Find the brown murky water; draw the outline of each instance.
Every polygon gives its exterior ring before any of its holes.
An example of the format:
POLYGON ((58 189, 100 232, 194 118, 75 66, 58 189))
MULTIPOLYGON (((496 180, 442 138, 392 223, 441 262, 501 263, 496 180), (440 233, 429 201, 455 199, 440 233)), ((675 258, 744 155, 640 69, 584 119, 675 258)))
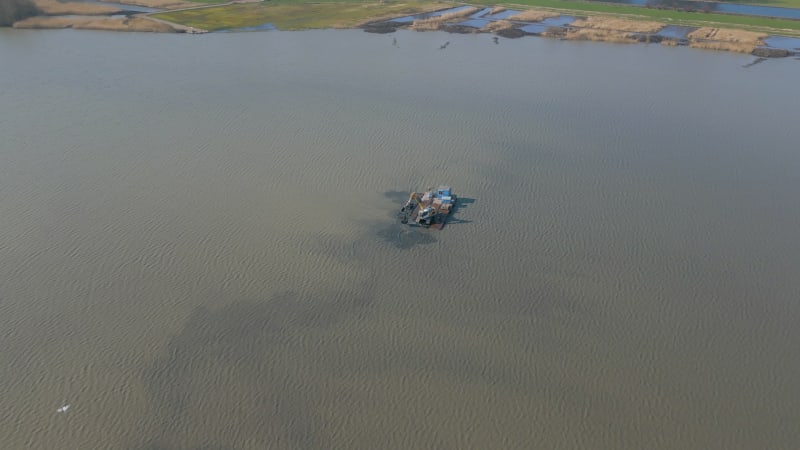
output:
POLYGON ((531 38, 493 42, 491 37, 406 32, 386 37, 354 31, 278 32, 188 36, 7 30, 0 32, 0 369, 2 449, 125 449, 698 448, 796 448, 799 437, 800 314, 800 166, 796 60, 770 61, 743 70, 752 57, 675 48, 560 42, 531 38), (404 191, 448 182, 464 200, 450 225, 440 233, 403 228, 394 219, 404 191))

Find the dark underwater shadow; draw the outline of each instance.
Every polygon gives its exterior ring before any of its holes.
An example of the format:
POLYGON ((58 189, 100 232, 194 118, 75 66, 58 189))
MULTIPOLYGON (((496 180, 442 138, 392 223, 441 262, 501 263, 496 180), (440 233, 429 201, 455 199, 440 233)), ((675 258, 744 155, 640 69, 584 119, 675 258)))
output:
POLYGON ((240 301, 215 309, 199 307, 189 316, 180 332, 171 338, 161 356, 142 370, 142 383, 151 401, 150 427, 142 440, 130 446, 130 450, 157 450, 177 448, 191 448, 199 450, 224 450, 238 448, 244 442, 265 444, 265 448, 277 441, 283 441, 293 448, 326 449, 330 441, 323 418, 317 413, 325 388, 319 382, 327 377, 325 370, 306 349, 308 340, 323 339, 344 319, 363 317, 372 305, 372 301, 339 292, 321 297, 304 297, 289 293, 261 301, 240 301), (225 428, 232 423, 235 429, 225 428))

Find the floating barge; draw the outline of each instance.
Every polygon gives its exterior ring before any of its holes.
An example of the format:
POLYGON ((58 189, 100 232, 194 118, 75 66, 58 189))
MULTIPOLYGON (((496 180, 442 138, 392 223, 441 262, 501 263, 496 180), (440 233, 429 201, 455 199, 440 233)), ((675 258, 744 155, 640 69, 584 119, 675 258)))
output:
POLYGON ((401 209, 400 214, 401 221, 404 225, 409 223, 409 218, 413 218, 414 224, 427 228, 442 229, 446 223, 447 219, 455 207, 457 198, 449 186, 441 185, 435 191, 430 188, 423 193, 413 192, 410 195, 408 200, 401 209))

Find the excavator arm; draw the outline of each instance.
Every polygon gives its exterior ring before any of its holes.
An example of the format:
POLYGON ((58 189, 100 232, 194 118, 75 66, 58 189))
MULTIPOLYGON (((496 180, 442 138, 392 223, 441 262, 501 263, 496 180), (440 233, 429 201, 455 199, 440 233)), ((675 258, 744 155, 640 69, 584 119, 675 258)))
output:
POLYGON ((401 223, 405 224, 408 223, 408 216, 413 212, 416 205, 421 203, 420 199, 417 197, 416 192, 412 192, 409 197, 407 201, 401 209, 400 213, 401 217, 401 223))
POLYGON ((424 205, 419 197, 418 197, 416 192, 412 192, 408 200, 401 209, 402 216, 401 221, 404 224, 408 222, 408 217, 414 210, 417 205, 419 205, 420 209, 414 222, 430 225, 434 214, 434 208, 424 205))
POLYGON ((408 201, 405 204, 401 209, 401 212, 411 213, 414 209, 416 205, 422 203, 418 196, 417 196, 416 192, 412 192, 409 197, 408 201))

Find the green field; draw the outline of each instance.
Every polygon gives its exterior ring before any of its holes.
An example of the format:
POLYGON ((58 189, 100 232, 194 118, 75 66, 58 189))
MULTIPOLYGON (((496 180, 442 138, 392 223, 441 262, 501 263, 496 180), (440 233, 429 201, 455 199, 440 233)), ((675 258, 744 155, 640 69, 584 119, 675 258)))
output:
MULTIPOLYGON (((776 19, 748 16, 742 16, 723 14, 652 9, 640 7, 605 3, 563 0, 514 0, 514 4, 504 4, 510 8, 547 8, 577 14, 606 14, 624 16, 634 19, 642 19, 689 25, 702 26, 708 25, 721 27, 742 28, 756 30, 788 31, 782 34, 800 34, 800 20, 776 19)), ((486 5, 492 5, 497 3, 489 1, 477 0, 471 3, 486 5)), ((800 2, 800 0, 790 0, 794 2, 800 2)))
POLYGON ((218 4, 227 3, 231 0, 190 0, 190 1, 195 3, 210 4, 218 4))
POLYGON ((271 23, 281 30, 291 30, 333 28, 351 28, 374 18, 387 17, 395 17, 451 7, 452 3, 422 1, 392 2, 381 3, 358 1, 334 1, 307 3, 290 0, 275 0, 266 2, 229 5, 155 14, 153 16, 157 18, 210 31, 257 26, 267 23, 271 23))
POLYGON ((800 0, 767 0, 763 1, 751 0, 743 0, 741 1, 726 1, 721 3, 753 4, 751 5, 766 6, 782 7, 793 8, 800 8, 800 0))
MULTIPOLYGON (((318 0, 312 3, 301 0, 273 0, 256 3, 226 5, 154 14, 158 18, 185 25, 212 31, 256 26, 271 23, 281 30, 294 30, 320 28, 351 28, 370 20, 385 17, 394 17, 456 6, 462 3, 423 1, 387 1, 383 2, 365 1, 318 0)), ((551 9, 574 15, 611 15, 640 20, 653 20, 671 24, 739 28, 776 34, 800 36, 800 20, 777 19, 709 13, 663 10, 615 4, 570 0, 513 0, 513 2, 501 5, 515 9, 538 8, 551 9)), ((472 0, 471 4, 482 6, 499 4, 488 0, 472 0)), ((800 3, 800 0, 778 0, 789 4, 800 3)), ((199 0, 211 3, 219 0, 199 0)))

